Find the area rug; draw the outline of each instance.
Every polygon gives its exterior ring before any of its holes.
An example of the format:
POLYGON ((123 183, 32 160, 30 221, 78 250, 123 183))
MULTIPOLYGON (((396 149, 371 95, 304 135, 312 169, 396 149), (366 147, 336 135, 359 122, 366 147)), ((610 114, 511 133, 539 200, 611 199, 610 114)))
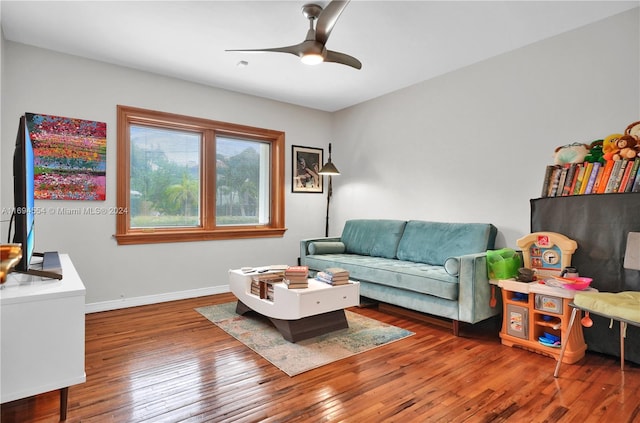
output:
POLYGON ((347 357, 385 345, 412 335, 415 333, 345 310, 349 327, 323 335, 294 343, 285 340, 268 319, 253 313, 242 316, 235 313, 236 302, 225 303, 195 309, 213 323, 263 357, 288 375, 293 376, 347 357))

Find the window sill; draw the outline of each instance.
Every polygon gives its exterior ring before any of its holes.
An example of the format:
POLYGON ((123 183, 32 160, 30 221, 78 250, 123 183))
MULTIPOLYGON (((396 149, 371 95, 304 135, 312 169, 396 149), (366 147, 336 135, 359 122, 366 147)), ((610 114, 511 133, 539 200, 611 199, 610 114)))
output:
POLYGON ((217 240, 238 239, 263 238, 272 237, 282 237, 287 229, 286 228, 254 227, 249 228, 243 227, 230 227, 225 229, 207 230, 163 230, 157 229, 141 230, 124 234, 115 234, 114 237, 119 245, 151 244, 158 243, 164 243, 187 242, 217 240))

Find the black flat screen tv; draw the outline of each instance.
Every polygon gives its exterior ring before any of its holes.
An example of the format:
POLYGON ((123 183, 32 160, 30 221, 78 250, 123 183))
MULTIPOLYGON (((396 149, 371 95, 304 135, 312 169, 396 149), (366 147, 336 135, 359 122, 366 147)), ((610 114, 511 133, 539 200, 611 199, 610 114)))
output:
POLYGON ((29 268, 34 251, 35 242, 34 219, 34 156, 32 143, 26 125, 26 119, 23 115, 20 120, 16 141, 13 162, 14 194, 14 221, 15 229, 12 243, 22 243, 22 258, 19 263, 14 267, 16 271, 27 272, 29 268))
POLYGON ((62 279, 62 273, 59 267, 59 258, 57 252, 35 253, 35 180, 34 151, 25 116, 21 116, 17 135, 13 161, 14 196, 13 222, 15 227, 12 243, 21 244, 22 257, 19 263, 14 267, 13 271, 49 278, 62 279), (40 269, 30 268, 33 256, 44 257, 40 269))

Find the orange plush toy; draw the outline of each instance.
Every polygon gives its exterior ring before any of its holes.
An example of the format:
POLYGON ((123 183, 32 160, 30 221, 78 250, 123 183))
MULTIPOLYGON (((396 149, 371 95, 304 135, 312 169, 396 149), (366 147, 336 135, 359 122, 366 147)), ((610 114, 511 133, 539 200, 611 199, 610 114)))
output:
POLYGON ((618 140, 624 135, 622 134, 611 134, 604 139, 603 144, 603 156, 605 160, 619 160, 620 158, 618 154, 620 150, 617 144, 618 140), (618 155, 618 158, 615 156, 618 155))

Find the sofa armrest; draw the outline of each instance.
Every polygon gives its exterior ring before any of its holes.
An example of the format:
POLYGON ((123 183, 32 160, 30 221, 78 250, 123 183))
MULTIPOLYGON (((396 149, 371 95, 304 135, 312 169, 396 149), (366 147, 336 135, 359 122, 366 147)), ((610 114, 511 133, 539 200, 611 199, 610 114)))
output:
POLYGON ((339 242, 341 237, 322 237, 320 238, 314 238, 304 239, 300 241, 300 258, 301 264, 304 264, 304 258, 311 253, 309 251, 309 246, 311 243, 322 242, 339 242))
POLYGON ((493 309, 490 304, 491 289, 487 272, 486 259, 486 253, 477 253, 459 257, 460 266, 459 273, 459 296, 458 300, 459 304, 459 320, 470 323, 476 323, 498 314, 501 312, 501 308, 500 301, 493 309))

